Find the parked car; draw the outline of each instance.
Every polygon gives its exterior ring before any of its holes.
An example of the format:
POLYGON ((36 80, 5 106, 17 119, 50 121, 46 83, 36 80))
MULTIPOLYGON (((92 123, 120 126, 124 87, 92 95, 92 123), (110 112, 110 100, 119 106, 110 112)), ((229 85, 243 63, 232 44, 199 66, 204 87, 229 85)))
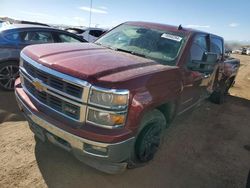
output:
POLYGON ((3 20, 0 20, 0 28, 7 24, 8 23, 3 20))
POLYGON ((87 41, 75 35, 66 31, 55 29, 48 27, 32 25, 20 24, 12 24, 0 28, 0 46, 1 50, 0 51, 0 88, 7 90, 13 90, 15 80, 18 76, 18 71, 20 52, 24 47, 33 44, 49 43, 68 42, 85 42, 87 41))
POLYGON ((225 57, 229 57, 231 55, 232 51, 233 50, 227 49, 225 49, 225 57))
POLYGON ((232 54, 241 54, 242 53, 242 49, 234 49, 236 50, 232 50, 232 54))
POLYGON ((242 52, 241 54, 246 55, 250 55, 250 48, 244 48, 243 47, 242 52))
POLYGON ((84 28, 69 28, 65 30, 69 32, 70 32, 82 37, 84 39, 88 41, 89 42, 93 42, 103 34, 107 31, 106 30, 99 28, 88 28, 82 29, 84 28))
MULTIPOLYGON (((224 101, 225 95, 236 78, 224 57, 224 43, 222 37, 200 31, 167 25, 143 22, 126 22, 109 31, 95 42, 81 45, 65 44, 46 44, 26 47, 21 53, 20 78, 15 81, 15 93, 20 108, 27 118, 31 129, 39 139, 43 141, 47 140, 64 149, 73 153, 78 159, 91 166, 108 173, 115 173, 120 172, 127 168, 137 167, 152 160, 156 153, 164 136, 164 130, 169 126, 174 117, 196 106, 205 99, 209 98, 213 102, 220 104, 224 101)), ((239 60, 231 59, 231 63, 239 60)))

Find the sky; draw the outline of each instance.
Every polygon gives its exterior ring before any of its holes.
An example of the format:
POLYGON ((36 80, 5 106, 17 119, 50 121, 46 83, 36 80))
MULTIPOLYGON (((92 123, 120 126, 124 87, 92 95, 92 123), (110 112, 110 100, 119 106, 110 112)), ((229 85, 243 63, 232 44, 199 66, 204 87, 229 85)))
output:
POLYGON ((250 4, 250 0, 239 0, 235 1, 231 0, 92 0, 92 9, 90 8, 91 4, 91 0, 6 0, 0 0, 0 16, 5 16, 17 19, 55 24, 93 26, 107 28, 111 28, 125 21, 145 21, 161 23, 173 25, 177 25, 181 24, 185 27, 189 27, 213 33, 222 36, 226 40, 244 42, 250 42, 250 15, 249 17, 250 4), (92 13, 90 25, 90 9, 92 13))

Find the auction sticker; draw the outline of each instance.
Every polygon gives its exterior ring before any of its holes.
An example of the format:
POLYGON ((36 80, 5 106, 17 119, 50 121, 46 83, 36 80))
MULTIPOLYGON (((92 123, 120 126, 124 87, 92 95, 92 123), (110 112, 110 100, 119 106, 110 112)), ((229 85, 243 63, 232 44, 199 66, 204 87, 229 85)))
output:
POLYGON ((182 40, 182 39, 183 38, 178 36, 165 33, 164 33, 160 36, 163 38, 169 39, 172 40, 179 42, 182 40))

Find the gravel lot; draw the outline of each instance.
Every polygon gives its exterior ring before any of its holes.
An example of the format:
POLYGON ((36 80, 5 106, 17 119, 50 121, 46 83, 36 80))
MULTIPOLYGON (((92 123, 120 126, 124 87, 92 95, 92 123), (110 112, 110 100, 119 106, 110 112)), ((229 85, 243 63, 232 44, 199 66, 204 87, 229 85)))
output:
POLYGON ((195 188, 198 187, 207 188, 244 188, 250 166, 250 153, 247 146, 250 142, 250 57, 238 55, 236 57, 241 59, 242 65, 235 85, 231 90, 225 104, 221 105, 216 105, 206 101, 199 107, 182 115, 176 119, 166 133, 166 138, 162 147, 153 161, 147 165, 143 167, 127 171, 119 175, 110 175, 104 174, 83 164, 75 159, 72 155, 48 143, 44 144, 36 143, 33 134, 29 129, 27 123, 18 110, 13 93, 0 91, 0 187, 56 187, 60 188, 69 187, 87 187, 85 188, 98 187, 106 188, 115 187, 145 187, 195 188))

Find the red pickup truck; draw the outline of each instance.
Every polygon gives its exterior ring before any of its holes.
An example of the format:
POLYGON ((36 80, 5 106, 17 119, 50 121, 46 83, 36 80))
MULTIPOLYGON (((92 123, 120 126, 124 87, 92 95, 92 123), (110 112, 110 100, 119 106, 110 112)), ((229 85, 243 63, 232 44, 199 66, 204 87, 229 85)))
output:
POLYGON ((21 52, 20 69, 20 78, 15 81, 15 93, 20 108, 27 118, 31 129, 37 137, 44 141, 49 141, 73 153, 78 159, 91 166, 108 173, 114 173, 146 163, 154 157, 164 135, 164 129, 168 127, 175 116, 180 114, 195 106, 205 99, 210 98, 213 102, 222 103, 229 87, 233 84, 237 71, 233 70, 239 64, 239 60, 231 59, 227 64, 224 54, 223 38, 212 34, 194 30, 160 24, 140 22, 126 22, 116 27, 100 38, 95 43, 75 44, 51 44, 35 45, 27 47, 21 52))

